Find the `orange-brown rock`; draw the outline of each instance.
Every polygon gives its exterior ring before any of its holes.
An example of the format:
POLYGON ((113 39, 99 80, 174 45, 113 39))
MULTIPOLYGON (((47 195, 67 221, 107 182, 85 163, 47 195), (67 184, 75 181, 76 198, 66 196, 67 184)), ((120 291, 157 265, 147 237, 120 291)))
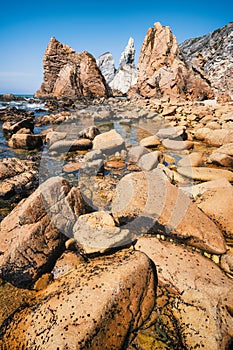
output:
POLYGON ((43 290, 38 295, 29 306, 25 305, 15 313, 10 322, 3 330, 0 342, 0 348, 14 350, 19 349, 90 349, 95 350, 112 349, 126 349, 130 338, 137 329, 142 326, 150 314, 154 306, 156 282, 155 267, 145 254, 126 250, 109 256, 92 259, 88 262, 80 262, 77 268, 73 268, 43 290))
POLYGON ((43 62, 44 64, 44 80, 39 91, 36 92, 35 97, 52 96, 60 98, 65 97, 73 98, 83 96, 87 97, 102 96, 110 96, 110 90, 96 63, 95 59, 89 52, 77 53, 70 47, 61 43, 54 37, 52 37, 46 49, 43 62))
POLYGON ((213 93, 209 85, 209 82, 190 66, 186 62, 180 50, 176 39, 168 26, 163 26, 159 23, 155 23, 153 28, 149 29, 143 43, 140 54, 138 66, 138 74, 137 89, 141 96, 153 98, 166 98, 170 99, 185 98, 193 100, 202 100, 208 98, 213 98, 213 93))

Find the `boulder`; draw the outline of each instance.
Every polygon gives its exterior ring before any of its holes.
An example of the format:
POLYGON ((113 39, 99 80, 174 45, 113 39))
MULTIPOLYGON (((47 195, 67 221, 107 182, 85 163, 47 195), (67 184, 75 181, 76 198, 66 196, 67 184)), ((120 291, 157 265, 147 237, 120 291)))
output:
POLYGON ((104 154, 108 155, 112 155, 116 153, 116 152, 120 152, 121 150, 125 149, 125 142, 121 135, 115 130, 113 129, 109 131, 96 136, 94 140, 93 141, 93 150, 101 150, 104 154))
POLYGON ((224 144, 233 143, 233 130, 229 129, 220 129, 216 130, 211 130, 211 132, 207 134, 204 141, 213 146, 214 146, 218 147, 224 145, 224 144))
POLYGON ((94 57, 89 53, 85 51, 82 53, 77 53, 70 47, 61 43, 54 37, 52 37, 46 49, 43 62, 44 62, 44 79, 39 90, 35 94, 36 97, 41 97, 52 96, 60 98, 64 97, 75 98, 85 96, 85 97, 106 96, 110 96, 111 92, 97 65, 94 57))
POLYGON ((163 163, 164 161, 164 157, 161 151, 155 151, 144 155, 139 159, 138 164, 142 171, 150 171, 154 169, 158 166, 159 163, 163 163))
POLYGON ((149 152, 144 146, 138 145, 140 146, 135 146, 129 149, 128 154, 128 158, 129 162, 135 162, 135 163, 139 161, 140 158, 144 155, 149 153, 149 152))
POLYGON ((125 246, 132 242, 131 237, 129 230, 122 230, 118 227, 116 227, 113 219, 111 215, 103 211, 82 215, 78 218, 73 228, 74 237, 78 245, 85 254, 98 253, 103 253, 112 249, 125 246))
POLYGON ((186 131, 186 127, 184 126, 177 126, 175 127, 171 127, 160 129, 156 134, 156 135, 160 140, 165 139, 176 139, 179 141, 183 140, 187 140, 188 136, 186 131))
POLYGON ((193 152, 188 155, 183 157, 178 161, 177 166, 182 167, 199 167, 203 165, 203 159, 199 152, 193 152))
POLYGON ((49 285, 46 289, 41 291, 29 306, 25 305, 14 314, 2 331, 1 344, 2 348, 7 344, 8 348, 15 350, 19 346, 27 348, 42 348, 55 349, 60 348, 101 350, 106 349, 121 349, 126 348, 134 332, 143 326, 153 309, 156 283, 155 267, 145 254, 138 252, 131 252, 126 250, 110 256, 95 258, 87 262, 80 263, 78 268, 74 268, 49 285))
POLYGON ((230 182, 233 182, 233 174, 231 171, 220 169, 211 168, 197 167, 177 167, 177 172, 183 176, 190 178, 194 180, 203 181, 208 181, 215 180, 220 178, 224 178, 230 182))
POLYGON ((207 135, 208 135, 212 132, 210 128, 202 127, 204 128, 200 128, 196 130, 195 131, 194 135, 197 140, 204 141, 206 139, 207 135))
POLYGON ((231 167, 233 167, 233 143, 228 143, 220 147, 209 156, 208 161, 209 162, 222 166, 231 167))
POLYGON ((88 139, 86 139, 82 138, 84 139, 78 139, 72 140, 66 139, 55 142, 49 147, 49 151, 51 152, 53 151, 60 152, 64 153, 71 152, 79 150, 88 150, 92 148, 92 141, 88 139))
POLYGON ((24 128, 28 129, 33 132, 34 128, 34 119, 32 118, 25 118, 21 120, 15 123, 16 122, 12 122, 6 121, 8 122, 3 123, 2 128, 3 132, 10 135, 14 134, 20 130, 20 129, 24 128))
POLYGON ((229 181, 228 182, 226 178, 218 178, 218 179, 201 183, 197 185, 185 186, 179 186, 179 188, 187 194, 189 194, 192 198, 196 199, 197 198, 207 191, 209 190, 216 189, 222 189, 220 188, 227 189, 231 189, 232 187, 229 181))
POLYGON ((29 197, 25 200, 20 202, 10 214, 1 222, 0 231, 0 249, 1 253, 0 258, 0 271, 1 277, 15 285, 20 287, 25 286, 29 286, 44 273, 51 271, 56 260, 64 249, 64 243, 66 239, 72 235, 72 228, 78 216, 86 212, 87 207, 78 189, 72 188, 67 181, 61 178, 51 178, 45 182, 29 197))
POLYGON ((88 127, 79 132, 79 135, 78 133, 79 138, 84 138, 92 140, 98 135, 100 134, 100 133, 99 129, 95 126, 94 125, 89 127, 88 127))
POLYGON ((24 149, 31 150, 41 148, 43 145, 43 141, 41 136, 40 135, 28 134, 23 134, 15 133, 8 142, 9 146, 13 148, 20 149, 24 149))
POLYGON ((181 191, 175 186, 169 183, 166 176, 162 170, 158 169, 150 172, 141 172, 128 174, 121 179, 117 185, 116 190, 116 194, 112 202, 111 212, 115 220, 119 220, 122 227, 133 231, 136 236, 150 232, 157 233, 162 232, 165 236, 172 237, 184 243, 201 249, 211 253, 222 254, 226 251, 225 242, 221 232, 213 222, 181 191))
POLYGON ((232 206, 233 200, 233 187, 229 188, 213 189, 205 192, 200 196, 196 202, 199 208, 217 224, 220 228, 223 233, 228 237, 233 238, 233 204, 232 206))
POLYGON ((194 143, 193 142, 188 140, 182 141, 172 140, 168 139, 164 139, 162 142, 162 144, 165 148, 174 150, 175 151, 188 150, 194 147, 194 143))
POLYGON ((32 189, 38 185, 37 171, 35 165, 32 161, 26 160, 21 160, 14 158, 5 158, 0 161, 0 206, 6 206, 5 199, 12 199, 16 202, 28 195, 32 189))
POLYGON ((170 28, 163 26, 159 23, 155 23, 153 28, 150 28, 147 33, 141 48, 138 66, 138 79, 136 87, 139 94, 144 97, 155 98, 167 98, 165 99, 188 98, 194 100, 202 100, 208 98, 213 98, 213 93, 207 81, 196 71, 192 69, 183 58, 176 39, 174 35, 172 35, 170 28))
POLYGON ((67 137, 67 133, 65 132, 51 131, 46 134, 46 141, 47 147, 49 147, 54 143, 61 140, 65 139, 67 137))
POLYGON ((206 258, 199 253, 186 247, 169 242, 161 241, 154 237, 140 237, 135 248, 145 253, 156 264, 158 273, 158 285, 156 301, 156 317, 154 325, 155 329, 159 329, 161 332, 153 332, 149 334, 155 338, 162 334, 165 339, 169 339, 173 349, 194 349, 199 347, 216 350, 223 349, 227 349, 232 339, 233 324, 232 313, 232 295, 233 289, 232 280, 227 277, 214 262, 206 258))
POLYGON ((142 139, 140 142, 140 146, 151 148, 157 147, 157 146, 161 144, 160 140, 159 139, 156 135, 152 135, 142 139))

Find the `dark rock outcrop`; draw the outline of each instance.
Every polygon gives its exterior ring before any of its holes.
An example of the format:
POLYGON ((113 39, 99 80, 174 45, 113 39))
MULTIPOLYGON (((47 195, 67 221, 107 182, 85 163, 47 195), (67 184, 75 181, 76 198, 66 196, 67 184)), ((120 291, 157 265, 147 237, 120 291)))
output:
POLYGON ((184 98, 194 100, 203 100, 207 98, 213 98, 213 94, 208 81, 191 67, 185 60, 180 50, 176 39, 169 27, 163 26, 159 23, 155 23, 153 28, 149 29, 143 43, 140 54, 138 66, 138 79, 136 87, 137 92, 143 97, 156 98, 164 98, 171 99, 184 98))
POLYGON ((59 98, 64 97, 75 98, 85 96, 83 97, 109 96, 111 92, 97 65, 94 57, 89 53, 85 51, 82 53, 77 53, 70 47, 61 43, 54 37, 52 37, 46 49, 43 62, 44 64, 44 80, 39 91, 36 92, 35 97, 57 97, 59 98))
POLYGON ((208 78, 211 82, 212 88, 218 93, 227 93, 233 96, 233 63, 232 59, 233 53, 233 22, 230 22, 229 24, 210 33, 201 37, 185 40, 180 46, 186 60, 190 62, 196 69, 203 69, 208 76, 208 78))

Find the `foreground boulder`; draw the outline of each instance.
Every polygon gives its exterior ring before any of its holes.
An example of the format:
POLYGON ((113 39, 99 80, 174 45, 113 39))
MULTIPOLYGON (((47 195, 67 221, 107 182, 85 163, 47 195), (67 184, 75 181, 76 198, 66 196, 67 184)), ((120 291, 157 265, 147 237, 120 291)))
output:
POLYGON ((40 348, 57 349, 91 349, 95 350, 110 349, 124 349, 130 341, 130 336, 147 320, 154 306, 156 283, 156 278, 154 265, 143 253, 137 252, 122 251, 110 256, 94 259, 86 263, 80 263, 78 268, 74 268, 59 278, 38 295, 34 302, 15 313, 12 319, 2 332, 2 346, 12 350, 18 349, 18 345, 30 349, 40 348))
POLYGON ((78 189, 72 188, 66 180, 58 177, 50 179, 44 183, 29 197, 25 200, 19 203, 13 211, 1 222, 0 231, 0 274, 2 278, 17 286, 29 286, 44 273, 52 270, 53 264, 65 248, 64 243, 67 238, 72 235, 72 228, 78 216, 86 212, 86 206, 78 189))
POLYGON ((125 224, 124 228, 135 230, 135 235, 149 232, 158 233, 162 232, 165 236, 171 236, 186 244, 194 246, 211 253, 222 254, 226 251, 225 243, 222 233, 212 221, 181 191, 175 186, 169 183, 166 176, 160 169, 149 172, 144 172, 132 173, 123 177, 118 184, 116 188, 116 195, 112 203, 112 213, 115 219, 120 221, 121 224, 125 224))
POLYGON ((45 97, 52 96, 60 98, 63 97, 75 98, 84 96, 86 97, 105 96, 109 96, 111 92, 97 65, 94 57, 89 52, 77 53, 70 47, 59 42, 56 38, 52 37, 45 52, 44 59, 44 80, 39 91, 36 92, 35 97, 45 97))
POLYGON ((153 28, 149 29, 143 43, 140 54, 138 66, 138 80, 136 86, 136 88, 139 94, 144 97, 157 98, 186 98, 194 100, 202 100, 208 98, 213 98, 213 93, 207 80, 203 79, 198 73, 191 68, 184 59, 180 50, 176 39, 172 34, 170 28, 163 26, 159 23, 155 23, 153 28))
MULTIPOLYGON (((196 349, 200 347, 204 349, 218 350, 222 349, 230 349, 232 344, 233 324, 232 310, 233 300, 233 284, 231 279, 226 276, 214 262, 204 257, 200 254, 188 248, 164 241, 160 241, 154 237, 141 237, 138 241, 135 248, 143 252, 149 256, 157 266, 158 276, 158 286, 156 302, 156 318, 154 323, 156 331, 145 331, 135 340, 136 344, 140 344, 140 340, 152 337, 157 340, 167 340, 166 344, 169 344, 171 349, 196 349)), ((165 349, 168 347, 164 345, 159 349, 165 349)), ((148 347, 142 347, 144 350, 148 347)))

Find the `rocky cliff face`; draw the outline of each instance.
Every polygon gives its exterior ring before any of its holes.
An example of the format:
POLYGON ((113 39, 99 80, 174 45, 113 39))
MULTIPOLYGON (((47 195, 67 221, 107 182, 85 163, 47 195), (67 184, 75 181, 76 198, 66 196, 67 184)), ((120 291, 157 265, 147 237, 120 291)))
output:
POLYGON ((117 92, 118 91, 124 94, 127 92, 132 85, 136 84, 137 80, 137 71, 135 65, 135 53, 134 42, 133 38, 130 38, 127 45, 125 49, 122 53, 120 58, 119 67, 114 78, 110 83, 110 87, 115 91, 117 92))
POLYGON ((233 21, 231 23, 204 36, 197 38, 187 40, 182 43, 180 47, 184 54, 186 60, 199 68, 201 67, 207 74, 215 91, 219 93, 227 93, 233 96, 233 78, 232 80, 233 72, 233 21))
POLYGON ((138 80, 136 88, 140 95, 144 97, 147 97, 175 99, 181 97, 193 100, 202 100, 208 98, 213 98, 213 94, 208 80, 202 72, 196 71, 191 67, 188 64, 179 48, 176 38, 172 33, 169 27, 162 26, 160 23, 155 23, 153 28, 149 29, 143 43, 140 54, 138 66, 138 80))
POLYGON ((44 65, 44 80, 39 91, 36 92, 35 96, 38 97, 54 96, 59 98, 64 97, 68 97, 73 98, 83 96, 87 97, 102 96, 110 96, 110 90, 96 63, 95 58, 87 52, 77 53, 70 47, 61 43, 53 37, 50 41, 45 52, 43 63, 44 65))
POLYGON ((135 53, 134 42, 133 38, 130 38, 127 45, 121 55, 118 70, 115 69, 113 57, 111 53, 106 53, 102 55, 97 59, 97 63, 101 71, 109 85, 116 94, 121 93, 125 94, 129 89, 132 85, 136 84, 137 80, 137 70, 135 64, 135 53))
POLYGON ((97 58, 96 62, 102 73, 105 78, 106 82, 109 84, 114 78, 116 70, 115 67, 114 59, 111 53, 110 52, 106 52, 97 58))

